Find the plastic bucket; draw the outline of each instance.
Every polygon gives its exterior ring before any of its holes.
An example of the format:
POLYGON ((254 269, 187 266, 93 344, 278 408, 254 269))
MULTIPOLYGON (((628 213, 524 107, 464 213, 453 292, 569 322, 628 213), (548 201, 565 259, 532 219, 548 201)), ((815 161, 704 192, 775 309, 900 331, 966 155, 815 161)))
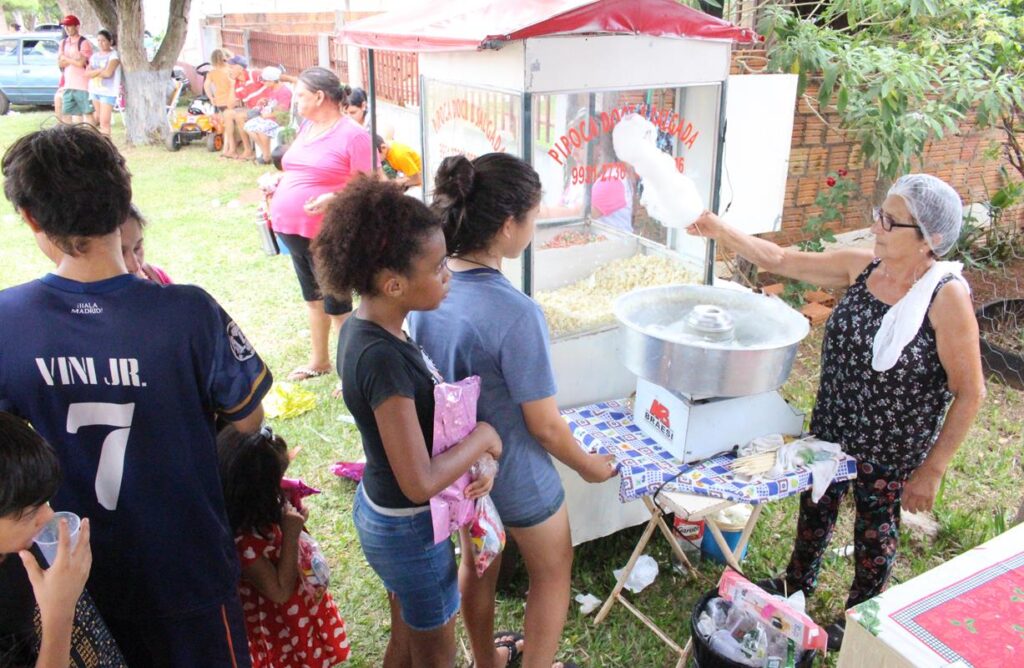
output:
MULTIPOLYGON (((701 551, 703 558, 711 560, 720 564, 727 564, 726 559, 714 537, 711 531, 705 530, 701 545, 701 551)), ((734 553, 742 534, 743 527, 735 527, 718 524, 719 528, 725 541, 729 547, 734 553)), ((743 547, 742 552, 736 555, 738 562, 742 562, 745 557, 749 543, 743 547)))
MULTIPOLYGON (((693 643, 694 657, 698 668, 746 668, 746 665, 723 657, 713 650, 708 643, 697 631, 699 618, 701 613, 711 599, 719 596, 717 588, 706 592, 697 602, 692 611, 690 623, 690 631, 693 643)), ((796 662, 797 668, 811 668, 817 652, 808 650, 803 652, 796 662)))

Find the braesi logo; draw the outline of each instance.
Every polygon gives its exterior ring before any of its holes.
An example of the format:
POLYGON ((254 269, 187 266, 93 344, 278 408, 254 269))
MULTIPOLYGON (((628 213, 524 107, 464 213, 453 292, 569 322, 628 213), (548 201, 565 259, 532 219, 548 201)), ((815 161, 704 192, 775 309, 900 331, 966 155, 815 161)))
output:
POLYGON ((668 439, 672 439, 674 434, 670 424, 670 413, 668 408, 656 399, 653 399, 650 407, 645 413, 645 418, 647 422, 653 426, 668 439))

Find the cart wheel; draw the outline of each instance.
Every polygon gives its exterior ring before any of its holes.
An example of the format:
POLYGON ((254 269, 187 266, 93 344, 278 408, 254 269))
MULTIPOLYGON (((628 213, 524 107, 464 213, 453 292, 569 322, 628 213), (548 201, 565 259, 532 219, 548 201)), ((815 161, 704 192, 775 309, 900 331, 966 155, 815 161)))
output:
POLYGON ((223 136, 212 132, 206 136, 206 144, 208 152, 219 152, 223 147, 223 136))
POLYGON ((181 140, 178 132, 171 132, 167 137, 165 142, 167 150, 174 152, 178 151, 181 147, 181 140))

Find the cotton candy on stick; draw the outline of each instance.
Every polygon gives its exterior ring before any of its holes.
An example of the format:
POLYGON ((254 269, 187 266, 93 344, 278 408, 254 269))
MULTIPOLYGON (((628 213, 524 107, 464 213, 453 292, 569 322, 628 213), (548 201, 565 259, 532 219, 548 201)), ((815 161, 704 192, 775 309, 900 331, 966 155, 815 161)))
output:
POLYGON ((673 157, 659 150, 656 145, 657 131, 652 123, 639 114, 630 114, 623 118, 613 130, 613 147, 619 159, 631 165, 643 181, 643 193, 640 201, 650 215, 666 227, 686 228, 696 220, 706 207, 692 179, 678 171, 673 157))

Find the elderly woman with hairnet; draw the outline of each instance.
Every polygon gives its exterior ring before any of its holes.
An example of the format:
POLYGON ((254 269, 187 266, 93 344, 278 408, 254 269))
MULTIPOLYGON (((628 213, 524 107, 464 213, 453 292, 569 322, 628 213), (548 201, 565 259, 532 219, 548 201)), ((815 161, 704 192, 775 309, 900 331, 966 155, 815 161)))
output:
MULTIPOLYGON (((687 232, 711 238, 770 272, 824 286, 849 288, 827 321, 822 347, 821 380, 809 430, 819 438, 838 443, 859 462, 857 480, 832 484, 817 504, 807 491, 802 495, 795 546, 784 578, 789 590, 814 591, 823 556, 833 533, 841 500, 852 486, 856 510, 854 530, 855 575, 846 604, 846 609, 873 597, 885 589, 896 555, 901 506, 912 512, 931 509, 945 471, 967 433, 985 395, 977 324, 968 287, 961 274, 961 263, 938 260, 957 242, 962 222, 962 204, 954 189, 933 175, 913 174, 899 178, 873 213, 874 249, 848 248, 819 253, 802 252, 742 233, 711 212, 705 212, 687 232)), ((828 627, 830 647, 837 648, 843 633, 842 619, 828 627)))

